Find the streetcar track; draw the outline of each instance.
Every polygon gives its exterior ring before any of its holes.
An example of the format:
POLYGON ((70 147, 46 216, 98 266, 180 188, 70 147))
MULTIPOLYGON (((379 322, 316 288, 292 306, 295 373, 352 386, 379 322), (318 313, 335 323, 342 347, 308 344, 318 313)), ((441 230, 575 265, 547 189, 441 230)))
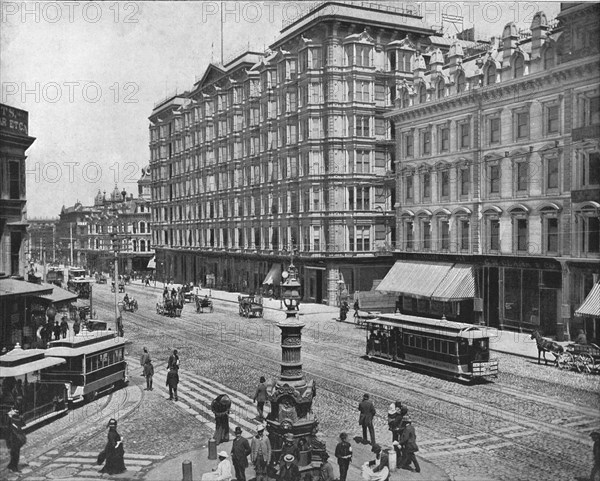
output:
MULTIPOLYGON (((540 423, 520 418, 514 419, 514 414, 503 411, 503 416, 490 415, 500 420, 520 424, 525 427, 553 436, 583 444, 591 445, 578 437, 573 436, 571 432, 553 425, 552 428, 541 428, 540 423)), ((239 360, 248 356, 248 351, 244 349, 213 338, 212 343, 228 347, 224 349, 207 344, 203 344, 203 348, 218 353, 221 357, 225 353, 229 358, 239 360), (239 353, 235 356, 231 351, 235 351, 239 353)), ((348 398, 347 389, 363 392, 363 388, 358 387, 338 381, 305 369, 306 374, 340 386, 344 389, 338 392, 321 384, 320 388, 337 396, 348 398)), ((534 447, 530 444, 495 432, 494 436, 512 445, 544 457, 551 457, 553 464, 557 462, 556 456, 552 454, 534 447)), ((417 407, 416 410, 421 412, 430 418, 433 417, 444 422, 454 424, 472 433, 478 434, 489 435, 487 431, 473 427, 463 422, 446 417, 417 407)), ((391 379, 387 376, 383 379, 375 379, 385 385, 391 385, 395 388, 408 388, 421 397, 429 394, 417 391, 411 386, 398 386, 398 379, 391 379)), ((257 366, 256 360, 260 359, 271 367, 273 363, 278 363, 280 360, 252 352, 251 359, 247 359, 250 365, 257 366)), ((318 362, 346 371, 353 375, 372 379, 372 374, 361 369, 359 372, 352 370, 318 359, 318 362)), ((436 398, 451 405, 464 407, 469 402, 455 395, 453 401, 448 401, 448 396, 433 393, 436 398)), ((185 336, 178 335, 172 337, 179 340, 188 342, 192 341, 191 336, 197 337, 201 335, 192 331, 185 336)), ((197 329, 199 323, 183 318, 178 318, 177 322, 197 329)), ((279 350, 279 344, 275 348, 272 344, 244 338, 261 346, 279 350)), ((561 458, 559 463, 575 468, 580 468, 580 464, 561 458)), ((375 397, 388 403, 395 400, 374 393, 375 397)), ((490 407, 479 403, 482 413, 490 407)), ((304 357, 315 360, 315 356, 305 353, 304 357)), ((160 321, 149 318, 145 322, 151 321, 160 325, 160 321)), ((480 448, 474 442, 473 447, 480 448)))

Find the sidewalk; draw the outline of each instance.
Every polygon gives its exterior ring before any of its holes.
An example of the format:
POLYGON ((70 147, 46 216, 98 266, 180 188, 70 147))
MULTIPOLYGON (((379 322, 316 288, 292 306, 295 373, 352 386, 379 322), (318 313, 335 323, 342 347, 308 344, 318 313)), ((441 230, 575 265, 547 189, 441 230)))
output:
MULTIPOLYGON (((183 471, 182 464, 186 461, 192 462, 192 481, 200 481, 203 474, 209 472, 218 465, 218 460, 208 460, 208 447, 204 446, 200 450, 192 451, 177 455, 161 463, 148 473, 144 479, 148 481, 180 481, 183 477, 183 471)), ((390 480, 425 481, 449 481, 449 477, 441 468, 423 458, 417 457, 421 468, 420 473, 404 470, 397 470, 391 473, 390 480)), ((369 445, 359 445, 351 441, 354 456, 347 477, 347 481, 362 481, 361 472, 361 466, 366 462, 374 458, 369 445)), ((339 471, 334 453, 338 440, 326 435, 324 438, 333 468, 335 477, 339 478, 339 471)), ((230 454, 232 441, 220 444, 217 448, 217 452, 223 450, 230 454)), ((246 471, 246 478, 250 480, 256 477, 251 462, 246 471)))

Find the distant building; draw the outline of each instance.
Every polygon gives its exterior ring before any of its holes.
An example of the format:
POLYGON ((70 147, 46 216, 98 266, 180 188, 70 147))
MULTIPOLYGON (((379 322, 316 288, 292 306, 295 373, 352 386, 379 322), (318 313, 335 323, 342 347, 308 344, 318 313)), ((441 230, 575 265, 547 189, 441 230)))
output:
MULTIPOLYGON (((408 7, 351 2, 321 2, 299 19, 284 26, 279 37, 265 54, 248 51, 221 65, 212 63, 189 91, 157 103, 150 117, 150 164, 152 175, 152 223, 158 278, 244 291, 259 291, 265 282, 277 284, 292 251, 302 279, 305 300, 336 304, 344 294, 371 289, 374 281, 383 277, 393 262, 389 247, 396 241, 394 172, 396 164, 394 145, 395 131, 382 116, 394 107, 397 83, 411 80, 410 57, 405 49, 407 42, 426 53, 433 45, 447 51, 449 44, 408 7)), ((476 46, 473 42, 463 42, 466 49, 476 46)))
POLYGON ((382 283, 382 290, 410 275, 413 285, 404 285, 400 300, 404 312, 439 315, 504 328, 536 330, 563 339, 585 325, 589 337, 599 337, 598 317, 584 321, 573 316, 600 276, 600 65, 599 44, 600 6, 596 4, 564 4, 555 22, 549 22, 542 11, 534 15, 530 32, 519 32, 513 23, 506 25, 501 38, 492 41, 487 50, 470 56, 457 41, 445 52, 434 50, 428 64, 413 47, 413 78, 400 82, 394 111, 386 116, 395 123, 398 158, 396 216, 398 237, 395 252, 398 262, 382 283), (434 281, 447 288, 439 295, 424 294, 434 281), (436 274, 419 282, 424 265, 436 274), (423 264, 415 270, 414 260, 423 264))
POLYGON ((26 164, 26 151, 36 139, 28 135, 28 112, 0 103, 0 259, 0 272, 10 275, 23 275, 27 261, 25 253, 27 223, 26 218, 26 184, 25 180, 26 164))
POLYGON ((29 217, 27 231, 29 238, 29 254, 31 259, 41 263, 44 261, 49 264, 54 261, 56 256, 56 244, 55 231, 58 218, 33 218, 29 217))
POLYGON ((69 208, 63 206, 57 226, 57 236, 60 246, 59 254, 61 263, 85 267, 91 272, 112 271, 114 264, 114 252, 118 254, 120 274, 129 274, 133 271, 141 272, 147 270, 147 266, 154 253, 151 243, 150 222, 149 168, 144 168, 137 187, 137 199, 132 193, 128 194, 125 190, 121 191, 117 187, 109 194, 98 191, 93 205, 85 206, 79 202, 69 208))

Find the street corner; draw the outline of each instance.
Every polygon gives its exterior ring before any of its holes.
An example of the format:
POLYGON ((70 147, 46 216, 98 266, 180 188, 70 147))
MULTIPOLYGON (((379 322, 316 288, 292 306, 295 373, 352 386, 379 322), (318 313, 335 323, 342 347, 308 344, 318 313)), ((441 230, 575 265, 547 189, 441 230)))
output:
MULTIPOLYGON (((208 460, 208 446, 203 446, 197 449, 177 454, 169 458, 158 464, 148 471, 143 478, 146 481, 155 481, 178 480, 183 477, 184 464, 190 463, 192 478, 193 481, 201 481, 202 474, 209 472, 217 466, 218 461, 208 460)), ((231 443, 224 443, 218 447, 229 452, 231 443), (225 447, 226 444, 230 446, 225 447)))

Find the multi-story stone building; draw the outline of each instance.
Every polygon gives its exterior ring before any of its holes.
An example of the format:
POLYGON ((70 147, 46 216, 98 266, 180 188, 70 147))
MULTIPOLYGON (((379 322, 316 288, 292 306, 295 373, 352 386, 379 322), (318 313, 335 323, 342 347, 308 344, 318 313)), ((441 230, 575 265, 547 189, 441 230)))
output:
POLYGON ((304 297, 312 301, 336 303, 343 291, 370 290, 375 279, 381 279, 392 264, 389 246, 395 242, 394 131, 382 115, 394 106, 397 83, 413 78, 405 61, 405 42, 409 41, 423 51, 439 42, 442 49, 450 47, 415 12, 402 8, 382 7, 375 4, 323 2, 299 19, 285 26, 267 54, 248 51, 221 65, 211 64, 190 91, 158 103, 150 117, 150 143, 152 180, 153 242, 157 251, 158 278, 217 285, 225 288, 257 290, 266 279, 275 279, 292 251, 303 279, 304 297))
MULTIPOLYGON (((499 41, 493 39, 487 51, 469 56, 457 42, 446 54, 434 49, 428 64, 412 45, 406 45, 413 60, 413 78, 400 83, 395 111, 386 116, 395 122, 398 161, 396 207, 398 239, 395 252, 399 260, 382 283, 381 290, 400 285, 403 310, 481 322, 496 327, 537 329, 563 339, 582 325, 572 316, 600 275, 599 217, 600 213, 600 58, 598 49, 600 12, 598 4, 564 4, 556 20, 550 23, 543 12, 536 13, 529 32, 518 32, 514 24, 507 24, 499 41), (435 282, 438 291, 448 286, 451 277, 456 283, 441 296, 428 294, 426 287, 435 282), (413 263, 418 259, 421 271, 434 275, 421 281, 413 263), (400 282, 410 274, 413 285, 400 282)), ((599 336, 598 318, 586 324, 588 335, 599 336)))
POLYGON ((58 218, 33 218, 29 217, 27 231, 29 238, 29 254, 32 259, 40 262, 53 262, 56 258, 56 238, 55 231, 58 218))
POLYGON ((116 250, 119 264, 119 273, 124 274, 146 271, 149 260, 155 255, 151 244, 150 221, 150 201, 149 168, 144 168, 138 184, 138 197, 119 190, 116 185, 112 193, 98 191, 92 206, 84 206, 79 202, 71 207, 63 207, 57 227, 57 236, 61 242, 60 258, 63 263, 69 263, 71 258, 70 245, 73 244, 73 264, 85 267, 91 271, 105 272, 113 269, 116 250))

